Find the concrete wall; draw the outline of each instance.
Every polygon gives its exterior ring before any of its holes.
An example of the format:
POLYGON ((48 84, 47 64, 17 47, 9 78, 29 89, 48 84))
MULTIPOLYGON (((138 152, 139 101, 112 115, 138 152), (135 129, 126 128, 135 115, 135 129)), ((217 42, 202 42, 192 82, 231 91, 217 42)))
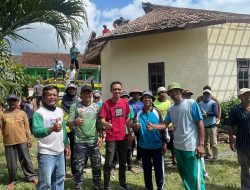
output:
POLYGON ((110 97, 109 88, 110 83, 115 80, 121 81, 125 89, 129 91, 134 87, 138 87, 142 90, 148 89, 148 63, 161 62, 165 62, 165 82, 166 86, 173 81, 179 82, 186 89, 193 91, 195 98, 202 93, 202 87, 207 84, 211 85, 214 95, 221 101, 226 99, 232 95, 237 95, 237 58, 250 58, 250 25, 244 24, 224 24, 219 25, 188 30, 137 37, 111 41, 106 45, 101 54, 102 76, 102 87, 104 100, 110 97))
POLYGON ((203 85, 208 83, 208 66, 207 61, 208 57, 208 53, 207 49, 208 45, 207 36, 207 29, 204 28, 189 30, 153 35, 110 41, 103 50, 101 54, 102 76, 102 82, 103 98, 104 100, 110 97, 109 90, 109 85, 112 81, 117 80, 121 81, 125 89, 129 91, 134 87, 139 87, 141 90, 145 90, 149 88, 148 79, 148 63, 159 62, 165 62, 165 84, 175 81, 180 82, 183 87, 191 90, 196 94, 199 92, 203 85))

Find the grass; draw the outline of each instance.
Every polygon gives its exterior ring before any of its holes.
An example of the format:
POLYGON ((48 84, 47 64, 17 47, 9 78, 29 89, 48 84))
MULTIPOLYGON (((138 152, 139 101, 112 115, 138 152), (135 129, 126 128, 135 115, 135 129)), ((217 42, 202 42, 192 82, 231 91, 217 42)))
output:
MULTIPOLYGON (((206 162, 206 168, 209 174, 210 179, 205 180, 206 185, 206 189, 211 190, 238 190, 240 187, 240 169, 236 158, 236 154, 232 153, 229 148, 229 145, 225 143, 219 143, 219 158, 218 163, 214 164, 206 162)), ((166 156, 165 179, 166 180, 165 189, 172 190, 177 190, 184 189, 181 181, 180 177, 176 168, 171 166, 169 156, 169 152, 166 156)), ((139 174, 133 174, 127 171, 127 182, 133 190, 143 190, 144 188, 143 172, 139 165, 134 166, 140 171, 139 174)), ((8 173, 5 159, 4 152, 3 144, 0 142, 0 190, 5 189, 8 181, 8 173)), ((34 185, 30 183, 25 182, 25 179, 20 167, 19 165, 18 174, 18 182, 16 186, 15 190, 32 190, 36 189, 34 185)), ((84 177, 85 177, 85 183, 84 190, 89 190, 93 189, 92 184, 92 179, 91 172, 87 172, 84 177)), ((34 167, 37 173, 37 163, 36 154, 37 154, 36 147, 36 143, 34 139, 34 144, 30 151, 34 167)), ((65 190, 70 190, 74 189, 73 179, 65 179, 65 190)), ((118 172, 116 169, 116 178, 114 179, 111 178, 112 189, 118 189, 119 184, 118 181, 118 172)), ((67 168, 67 172, 70 172, 70 168, 67 168)), ((102 178, 103 181, 103 175, 102 178)))

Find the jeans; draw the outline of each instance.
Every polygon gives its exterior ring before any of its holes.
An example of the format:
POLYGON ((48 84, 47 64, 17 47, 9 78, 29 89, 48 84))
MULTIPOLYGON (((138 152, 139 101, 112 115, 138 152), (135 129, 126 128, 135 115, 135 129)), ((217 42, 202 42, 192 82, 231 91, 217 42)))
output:
POLYGON ((38 154, 38 181, 39 179, 38 186, 38 190, 51 190, 49 189, 56 190, 64 190, 64 185, 65 169, 64 152, 62 152, 62 153, 58 155, 38 154))

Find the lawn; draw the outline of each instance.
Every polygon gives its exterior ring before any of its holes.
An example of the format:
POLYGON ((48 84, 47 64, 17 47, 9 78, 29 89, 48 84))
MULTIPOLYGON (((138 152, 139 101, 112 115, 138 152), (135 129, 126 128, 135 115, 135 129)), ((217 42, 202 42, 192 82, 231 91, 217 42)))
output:
MULTIPOLYGON (((209 190, 238 190, 240 187, 240 169, 236 158, 236 154, 230 151, 228 144, 224 143, 219 143, 219 161, 215 164, 206 162, 206 168, 209 174, 210 178, 205 180, 206 184, 206 188, 209 190)), ((165 189, 172 190, 182 190, 183 188, 182 183, 176 168, 170 164, 169 153, 166 156, 165 178, 166 182, 165 189)), ((143 171, 139 165, 135 165, 137 170, 139 171, 139 174, 133 174, 127 171, 127 181, 131 188, 135 190, 144 190, 143 171)), ((8 175, 2 142, 1 141, 0 148, 0 190, 5 189, 8 179, 8 175)), ((18 172, 18 178, 19 180, 16 186, 15 190, 30 190, 35 189, 35 185, 25 182, 20 166, 18 172)), ((92 180, 91 173, 88 168, 85 174, 85 180, 86 184, 83 190, 88 190, 92 189, 92 180)), ((30 151, 34 166, 37 172, 36 146, 35 139, 34 144, 30 151)), ((111 178, 112 189, 118 189, 118 171, 116 170, 115 180, 111 178)), ((69 190, 74 189, 73 183, 73 179, 66 179, 65 184, 65 189, 69 190)), ((67 168, 67 172, 69 172, 71 168, 67 168)))

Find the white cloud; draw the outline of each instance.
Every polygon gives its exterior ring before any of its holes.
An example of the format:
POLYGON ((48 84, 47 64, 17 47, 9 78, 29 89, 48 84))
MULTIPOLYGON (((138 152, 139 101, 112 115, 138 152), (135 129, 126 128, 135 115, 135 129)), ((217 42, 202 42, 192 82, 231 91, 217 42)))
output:
MULTIPOLYGON (((91 0, 82 0, 86 5, 86 11, 87 11, 89 27, 83 26, 83 32, 81 32, 80 39, 76 42, 78 47, 81 52, 83 52, 91 30, 94 30, 99 36, 101 33, 103 24, 107 24, 109 29, 113 28, 112 24, 115 19, 121 17, 132 20, 144 14, 141 4, 143 2, 149 2, 154 4, 181 7, 194 8, 214 10, 232 12, 249 14, 250 6, 249 0, 134 0, 129 4, 121 8, 112 8, 108 10, 98 10, 95 5, 91 0)), ((47 25, 42 25, 37 23, 32 25, 35 29, 31 30, 26 30, 22 32, 23 36, 34 42, 34 44, 23 42, 12 43, 12 52, 20 54, 25 51, 40 52, 69 52, 69 46, 65 49, 61 44, 58 50, 58 48, 55 30, 51 27, 47 25)), ((69 45, 71 45, 71 40, 69 40, 69 45)))

